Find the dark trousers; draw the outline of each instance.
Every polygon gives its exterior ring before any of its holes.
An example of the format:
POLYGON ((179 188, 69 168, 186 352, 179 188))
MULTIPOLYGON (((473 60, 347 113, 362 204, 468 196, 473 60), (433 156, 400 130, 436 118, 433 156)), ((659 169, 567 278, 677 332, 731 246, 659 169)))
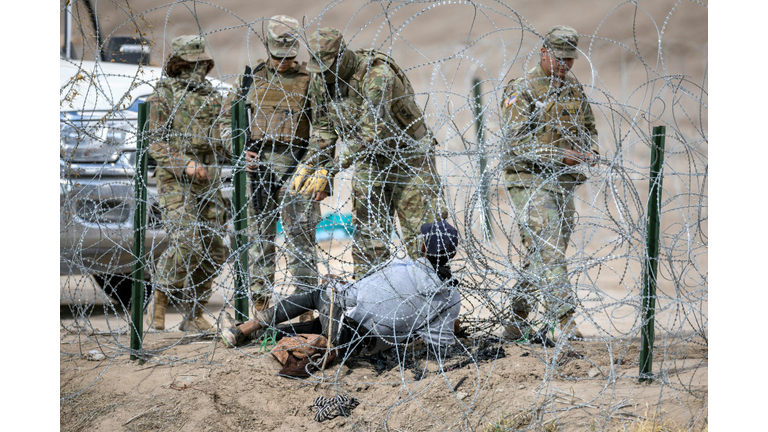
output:
POLYGON ((330 298, 326 290, 319 288, 310 291, 292 295, 279 301, 273 306, 261 312, 270 327, 277 328, 276 341, 285 336, 290 336, 302 333, 319 334, 331 339, 332 344, 344 352, 358 349, 370 342, 367 338, 361 336, 356 332, 360 329, 357 324, 343 315, 343 308, 338 300, 334 299, 333 317, 331 317, 331 303, 330 298), (307 322, 279 324, 297 317, 308 311, 319 311, 319 317, 307 322))

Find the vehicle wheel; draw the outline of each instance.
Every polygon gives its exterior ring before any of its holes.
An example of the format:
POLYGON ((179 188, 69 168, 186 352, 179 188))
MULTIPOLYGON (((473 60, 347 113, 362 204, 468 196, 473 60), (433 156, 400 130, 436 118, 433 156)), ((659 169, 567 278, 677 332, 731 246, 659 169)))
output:
MULTIPOLYGON (((102 289, 108 295, 119 304, 123 304, 127 309, 130 305, 132 294, 133 281, 128 275, 116 274, 92 274, 94 279, 102 289)), ((153 290, 149 281, 145 281, 145 291, 144 308, 149 303, 151 294, 153 290)))

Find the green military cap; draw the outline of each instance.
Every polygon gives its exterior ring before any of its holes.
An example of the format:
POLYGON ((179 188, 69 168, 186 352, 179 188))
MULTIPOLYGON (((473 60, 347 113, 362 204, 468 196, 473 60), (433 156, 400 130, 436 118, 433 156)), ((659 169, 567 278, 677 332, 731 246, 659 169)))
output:
POLYGON ((206 49, 206 43, 204 39, 197 35, 183 35, 177 37, 172 40, 172 47, 174 54, 186 61, 191 62, 206 60, 212 60, 212 58, 206 49))
POLYGON ((546 48, 559 58, 564 59, 574 59, 578 58, 578 52, 576 48, 578 44, 578 35, 575 29, 571 27, 562 25, 555 25, 548 30, 546 34, 544 43, 546 48))
POLYGON ((332 66, 336 59, 340 50, 345 47, 342 35, 339 30, 333 28, 325 27, 319 29, 316 33, 311 36, 308 42, 308 48, 310 52, 310 60, 307 69, 308 71, 321 73, 327 70, 332 66))
POLYGON ((298 19, 285 15, 277 15, 271 17, 268 25, 267 44, 270 56, 274 58, 292 58, 297 56, 299 47, 297 40, 299 25, 298 19))

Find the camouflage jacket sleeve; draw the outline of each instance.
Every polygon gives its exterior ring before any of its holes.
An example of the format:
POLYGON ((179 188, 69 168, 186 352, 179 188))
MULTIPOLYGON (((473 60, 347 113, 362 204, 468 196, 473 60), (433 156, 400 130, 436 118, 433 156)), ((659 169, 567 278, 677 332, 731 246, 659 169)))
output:
POLYGON ((393 118, 389 111, 392 98, 394 80, 397 79, 391 68, 386 63, 380 62, 371 67, 365 76, 365 80, 362 84, 362 92, 363 103, 356 112, 356 124, 353 131, 353 136, 346 140, 344 148, 339 158, 341 167, 346 168, 350 166, 356 157, 369 150, 372 145, 382 145, 386 139, 391 137, 392 126, 387 124, 387 119, 393 118))
POLYGON ((180 176, 184 175, 186 166, 191 159, 178 149, 170 144, 170 137, 173 132, 172 125, 171 113, 173 109, 173 90, 159 83, 154 93, 149 96, 146 101, 149 105, 148 128, 150 135, 150 140, 149 153, 157 162, 158 166, 172 171, 176 176, 180 176))
POLYGON ((214 122, 211 127, 210 137, 213 150, 219 155, 229 161, 232 161, 231 142, 231 138, 229 135, 225 136, 222 133, 222 128, 220 124, 226 116, 230 117, 229 123, 231 124, 231 111, 224 109, 224 104, 229 96, 228 94, 225 98, 220 92, 217 91, 212 93, 209 97, 215 100, 215 105, 221 108, 217 110, 216 116, 214 122))
POLYGON ((319 75, 313 74, 310 84, 308 94, 311 106, 311 125, 312 131, 305 161, 309 164, 318 167, 322 167, 329 170, 332 176, 336 173, 334 157, 336 144, 338 137, 335 125, 332 111, 334 108, 330 103, 330 99, 326 94, 325 84, 319 75))
POLYGON ((596 126, 594 114, 590 103, 586 100, 585 96, 583 102, 584 108, 584 125, 590 137, 590 145, 589 147, 594 154, 598 155, 600 154, 598 144, 598 132, 596 126))
MULTIPOLYGON (((365 103, 360 121, 359 132, 360 138, 368 144, 380 139, 385 139, 391 135, 391 129, 386 120, 393 118, 389 111, 389 107, 393 100, 392 95, 394 80, 397 79, 391 68, 385 63, 378 63, 370 68, 363 85, 364 99, 365 103)), ((361 149, 352 149, 356 152, 361 149)))
POLYGON ((217 127, 222 141, 220 149, 223 155, 233 161, 232 148, 232 107, 240 98, 242 75, 240 75, 237 80, 234 87, 228 91, 223 100, 221 112, 217 121, 217 127))
POLYGON ((511 165, 525 169, 530 169, 532 165, 547 166, 558 165, 565 165, 563 161, 565 155, 564 150, 553 145, 540 142, 537 137, 543 126, 536 120, 536 104, 528 89, 524 78, 519 78, 509 83, 505 88, 502 101, 501 110, 503 122, 503 132, 506 145, 504 150, 511 165))

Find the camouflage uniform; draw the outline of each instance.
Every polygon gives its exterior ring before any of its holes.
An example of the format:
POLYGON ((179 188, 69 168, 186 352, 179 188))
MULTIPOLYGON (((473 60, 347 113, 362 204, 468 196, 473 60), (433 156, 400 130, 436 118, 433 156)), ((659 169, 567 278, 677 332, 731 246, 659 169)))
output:
MULTIPOLYGON (((253 242, 249 250, 250 279, 255 302, 266 302, 273 286, 276 262, 276 234, 278 219, 282 219, 282 225, 286 240, 285 247, 288 268, 297 291, 317 286, 317 259, 315 230, 320 218, 320 203, 301 196, 286 194, 283 180, 287 180, 305 154, 310 132, 309 103, 306 96, 310 78, 305 63, 296 63, 287 71, 277 72, 269 61, 259 61, 253 72, 253 81, 245 99, 247 112, 251 114, 249 148, 259 153, 260 173, 249 173, 248 190, 248 233, 253 242), (254 189, 259 195, 253 195, 254 189)), ((297 55, 299 44, 295 37, 299 22, 293 18, 281 15, 271 18, 268 27, 268 47, 271 58, 293 59, 297 55)), ((225 102, 221 123, 225 131, 231 126, 230 106, 242 95, 243 75, 225 102)))
MULTIPOLYGON (((423 223, 438 221, 447 217, 440 180, 436 170, 433 150, 436 142, 424 122, 423 115, 415 101, 413 89, 407 77, 390 57, 380 52, 347 49, 338 29, 322 28, 309 39, 309 48, 312 52, 309 68, 314 73, 309 92, 313 111, 310 163, 315 174, 332 176, 354 164, 353 191, 353 219, 355 227, 353 254, 356 277, 361 277, 371 268, 388 259, 391 234, 394 230, 394 216, 399 219, 407 252, 412 257, 418 257, 419 229, 423 223), (338 139, 344 141, 338 161, 333 158, 338 139)), ((326 182, 324 190, 330 194, 330 185, 326 182)))
MULTIPOLYGON (((594 116, 581 86, 571 72, 561 82, 555 83, 539 64, 523 77, 513 80, 505 87, 503 101, 501 106, 507 143, 505 178, 524 246, 523 276, 514 289, 512 304, 515 324, 519 328, 532 310, 534 297, 543 297, 548 315, 547 319, 556 319, 562 324, 570 320, 574 312, 574 294, 569 285, 566 257, 566 249, 573 229, 575 209, 573 195, 577 186, 587 179, 579 165, 569 166, 564 163, 565 149, 598 155, 596 126, 594 116)), ((571 27, 556 26, 548 31, 544 47, 559 58, 577 58, 578 35, 571 27)))
POLYGON ((211 326, 202 317, 202 307, 210 297, 213 280, 226 258, 227 254, 221 234, 228 215, 220 190, 220 155, 224 153, 214 125, 221 108, 221 97, 204 77, 208 72, 210 56, 206 53, 204 40, 196 36, 181 36, 173 40, 174 55, 190 63, 188 68, 175 78, 166 77, 157 82, 155 91, 147 100, 149 107, 149 130, 152 135, 149 153, 158 162, 155 171, 164 227, 168 234, 169 245, 159 259, 153 281, 159 292, 155 291, 157 299, 166 294, 181 302, 184 309, 195 317, 186 316, 184 323, 191 321, 201 330, 206 330, 211 326), (189 161, 205 166, 208 180, 194 179, 185 172, 189 161))

